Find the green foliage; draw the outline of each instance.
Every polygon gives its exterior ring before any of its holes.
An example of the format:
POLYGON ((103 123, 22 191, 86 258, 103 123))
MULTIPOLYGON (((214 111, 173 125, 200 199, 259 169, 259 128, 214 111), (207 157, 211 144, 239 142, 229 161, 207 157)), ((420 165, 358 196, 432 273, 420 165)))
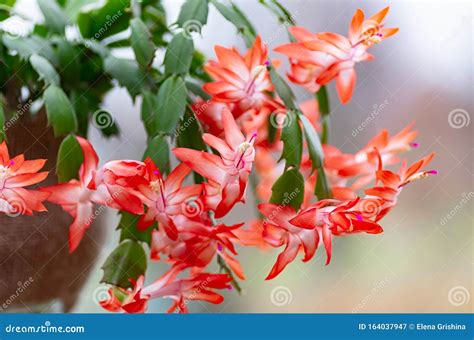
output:
POLYGON ((169 146, 166 137, 162 136, 155 136, 148 141, 146 149, 143 156, 143 159, 150 157, 154 162, 163 174, 168 174, 170 171, 170 155, 169 146))
POLYGON ((193 56, 194 48, 193 40, 188 37, 183 33, 180 33, 174 36, 167 48, 164 61, 165 69, 165 75, 170 75, 175 74, 185 76, 188 72, 190 68, 193 56))
POLYGON ((242 11, 233 3, 227 5, 217 0, 209 0, 219 12, 224 17, 235 26, 237 30, 243 37, 246 43, 247 47, 250 47, 253 43, 257 35, 256 30, 242 11))
POLYGON ((130 4, 130 0, 105 0, 102 7, 92 7, 88 10, 82 10, 77 15, 77 23, 82 37, 89 39, 100 40, 125 30, 129 27, 129 22, 131 17, 130 4))
POLYGON ((5 122, 5 116, 3 108, 1 104, 0 105, 0 143, 4 141, 6 139, 5 130, 5 126, 4 128, 5 122))
POLYGON ((168 143, 165 136, 155 136, 149 140, 144 154, 143 155, 143 159, 150 157, 163 174, 168 174, 170 171, 171 162, 170 161, 170 151, 168 143))
POLYGON ((207 23, 208 11, 208 0, 187 0, 181 8, 179 16, 177 22, 176 22, 180 27, 184 27, 186 30, 186 26, 192 24, 197 21, 200 25, 204 25, 207 23))
POLYGON ((80 47, 70 42, 65 39, 57 39, 56 42, 56 54, 58 57, 58 61, 59 65, 58 70, 60 70, 60 75, 63 80, 65 86, 72 84, 76 81, 81 78, 81 62, 88 66, 93 62, 89 59, 82 59, 82 51, 80 47))
POLYGON ((68 0, 64 6, 64 10, 65 14, 71 21, 76 22, 77 16, 84 6, 97 2, 97 0, 68 0))
POLYGON ((137 62, 142 68, 146 68, 150 66, 153 60, 155 52, 155 47, 153 43, 151 35, 146 26, 141 19, 137 18, 133 18, 130 23, 131 31, 131 44, 135 54, 137 62))
MULTIPOLYGON (((0 11, 0 21, 2 21, 6 19, 10 16, 10 11, 6 8, 1 8, 0 11)), ((3 0, 2 3, 5 7, 9 7, 11 8, 15 5, 16 1, 17 0, 3 0)))
POLYGON ((84 156, 81 148, 76 138, 72 135, 68 135, 68 136, 64 138, 60 145, 57 158, 56 167, 56 173, 58 177, 58 182, 67 182, 72 179, 79 179, 79 169, 83 162, 84 156))
POLYGON ((126 239, 109 255, 102 267, 104 273, 101 282, 118 286, 124 288, 128 288, 132 287, 131 279, 136 281, 140 275, 145 273, 147 265, 147 259, 145 251, 140 243, 129 239, 126 239))
POLYGON ((139 95, 144 85, 146 75, 139 67, 136 61, 127 59, 119 58, 109 55, 104 60, 104 68, 105 72, 112 76, 113 78, 117 79, 120 85, 126 87, 129 93, 133 97, 139 95))
POLYGON ((45 23, 47 27, 49 27, 52 31, 61 35, 65 33, 65 28, 68 23, 67 17, 66 16, 62 9, 55 0, 38 0, 38 4, 43 15, 45 19, 45 23))
POLYGON ((259 2, 265 6, 277 16, 281 24, 292 25, 296 25, 296 21, 295 23, 293 16, 291 14, 279 1, 275 0, 259 0, 259 2))
POLYGON ((294 167, 299 168, 301 163, 303 147, 303 141, 302 132, 298 120, 297 114, 292 110, 288 110, 284 118, 282 133, 281 138, 284 144, 284 146, 281 157, 283 159, 285 159, 285 167, 287 168, 291 166, 294 167))
POLYGON ((57 65, 58 61, 57 57, 49 41, 40 36, 22 37, 12 36, 9 34, 3 34, 2 36, 3 44, 10 50, 17 52, 20 58, 24 60, 28 60, 32 54, 36 54, 40 55, 44 57, 52 63, 50 64, 57 65))
POLYGON ((313 168, 322 168, 324 155, 320 140, 313 126, 306 116, 300 113, 299 118, 301 122, 304 130, 306 140, 308 145, 309 152, 312 163, 313 168))
POLYGON ((77 121, 73 107, 69 99, 62 89, 54 85, 50 85, 44 93, 43 98, 46 107, 48 122, 53 128, 55 136, 65 135, 69 133, 77 131, 77 121))
POLYGON ((281 157, 287 160, 286 168, 291 165, 299 169, 298 156, 300 156, 299 161, 301 161, 301 156, 302 149, 299 145, 301 131, 297 119, 301 124, 304 131, 304 135, 308 148, 313 170, 318 168, 318 178, 315 190, 318 199, 327 198, 331 198, 331 191, 326 177, 324 171, 323 165, 324 155, 321 143, 321 140, 310 121, 307 118, 295 105, 295 97, 293 92, 284 79, 278 74, 271 64, 269 68, 271 80, 275 86, 276 92, 283 101, 287 108, 292 108, 291 112, 296 113, 292 116, 299 128, 297 128, 288 123, 284 128, 282 134, 282 139, 284 142, 284 149, 281 157), (292 150, 301 150, 298 154, 293 153, 292 150))
POLYGON ((159 133, 157 125, 157 118, 158 98, 156 94, 150 91, 144 90, 142 95, 141 114, 141 118, 148 136, 153 137, 159 133))
POLYGON ((322 85, 324 86, 321 86, 318 92, 316 92, 316 98, 318 102, 319 108, 319 110, 323 116, 329 114, 330 110, 329 105, 329 100, 326 86, 322 85))
POLYGON ((158 94, 158 104, 156 118, 156 125, 159 132, 166 134, 171 134, 175 129, 180 119, 184 114, 187 102, 187 90, 183 79, 178 76, 171 76, 160 87, 158 94))
POLYGON ((121 219, 117 228, 120 230, 120 242, 127 240, 132 240, 134 241, 147 243, 149 246, 151 243, 151 236, 154 226, 152 226, 145 231, 139 231, 137 227, 137 223, 141 216, 135 215, 125 212, 120 212, 121 219))
MULTIPOLYGON (((206 150, 206 145, 202 138, 202 132, 200 128, 199 124, 195 115, 190 109, 187 109, 184 116, 181 120, 175 132, 176 142, 178 147, 183 147, 202 151, 206 150)), ((195 183, 200 183, 204 181, 203 177, 195 172, 193 174, 195 183)))
POLYGON ((60 86, 60 79, 58 74, 55 69, 47 59, 41 56, 36 54, 32 54, 29 59, 30 63, 35 71, 37 72, 40 77, 39 79, 43 80, 46 85, 53 85, 60 86))
POLYGON ((304 199, 304 178, 297 168, 292 168, 284 172, 272 186, 272 194, 270 199, 270 203, 282 205, 287 205, 292 206, 295 210, 299 209, 304 199))
POLYGON ((318 168, 317 172, 318 176, 317 182, 315 188, 315 194, 318 199, 319 200, 331 198, 332 196, 330 185, 326 177, 325 170, 321 167, 322 168, 318 168))
POLYGON ((293 110, 297 109, 297 108, 294 102, 295 100, 295 96, 293 92, 289 86, 282 77, 278 74, 273 66, 269 65, 268 67, 271 79, 274 86, 277 94, 282 99, 284 103, 287 108, 293 110))

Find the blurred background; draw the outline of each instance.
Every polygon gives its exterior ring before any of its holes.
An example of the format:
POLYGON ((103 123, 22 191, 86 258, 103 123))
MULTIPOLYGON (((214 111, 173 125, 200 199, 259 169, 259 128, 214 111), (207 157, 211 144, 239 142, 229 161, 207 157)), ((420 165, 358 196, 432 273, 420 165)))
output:
MULTIPOLYGON (((473 205, 474 201, 473 176, 473 101, 473 4, 469 2, 441 1, 405 1, 401 2, 282 0, 298 24, 314 32, 331 31, 346 35, 353 14, 359 7, 369 16, 390 4, 391 8, 386 20, 387 27, 400 27, 399 33, 370 51, 377 57, 374 61, 358 64, 356 90, 349 105, 340 105, 332 83, 329 87, 332 107, 330 143, 347 152, 356 152, 384 127, 394 134, 415 120, 420 147, 409 154, 409 159, 413 161, 430 152, 437 152, 431 167, 440 171, 438 175, 411 185, 404 191, 398 205, 382 222, 385 232, 378 235, 356 235, 335 239, 332 262, 329 266, 324 266, 325 254, 320 248, 314 259, 307 264, 297 260, 287 267, 283 274, 271 281, 264 281, 280 250, 264 254, 254 249, 241 249, 239 256, 248 278, 242 284, 244 291, 241 297, 234 291, 225 292, 225 303, 218 305, 191 303, 190 310, 196 312, 269 312, 273 313, 288 312, 319 313, 326 312, 472 312, 474 288, 473 281, 473 205)), ((145 148, 146 135, 139 119, 140 101, 134 104, 124 89, 117 87, 106 98, 104 107, 112 113, 121 129, 121 137, 106 141, 95 129, 90 132, 90 139, 104 162, 111 159, 140 158, 145 148)), ((107 212, 108 235, 99 258, 75 308, 74 312, 104 312, 97 304, 98 284, 102 274, 100 266, 117 243, 119 234, 114 231, 117 221, 115 213, 107 212)), ((210 58, 214 58, 213 45, 235 46, 242 51, 246 50, 244 44, 231 25, 211 7, 208 22, 195 44, 210 58)), ((271 49, 287 41, 286 31, 269 12, 256 1, 237 1, 271 49)), ((246 206, 238 205, 229 218, 229 222, 249 221, 254 214, 253 199, 249 196, 246 206)), ((41 17, 34 0, 18 1, 17 9, 30 15, 41 17)), ((182 1, 164 1, 171 24, 177 17, 182 1)), ((163 312, 168 306, 168 301, 152 301, 150 312, 163 312)), ((158 277, 166 268, 156 264, 148 274, 149 278, 158 277)), ((309 99, 311 95, 295 87, 296 92, 301 100, 309 99)), ((289 66, 284 57, 271 51, 271 56, 285 60, 281 71, 289 66)), ((161 63, 163 56, 157 56, 155 62, 161 63)), ((123 50, 120 55, 129 55, 131 51, 123 50)))

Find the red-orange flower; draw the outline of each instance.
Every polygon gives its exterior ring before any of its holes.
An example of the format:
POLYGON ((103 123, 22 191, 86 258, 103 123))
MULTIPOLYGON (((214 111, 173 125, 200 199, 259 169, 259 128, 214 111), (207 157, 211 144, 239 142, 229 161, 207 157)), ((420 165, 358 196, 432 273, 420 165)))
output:
POLYGON ((167 234, 171 239, 176 240, 178 236, 178 231, 172 218, 176 215, 183 214, 182 207, 186 200, 199 196, 202 191, 202 186, 198 184, 182 187, 183 181, 192 170, 184 164, 179 165, 168 175, 166 179, 163 179, 159 170, 151 159, 147 158, 145 161, 148 173, 148 179, 136 187, 141 194, 140 197, 142 201, 148 208, 147 212, 141 217, 138 223, 139 230, 144 231, 156 221, 160 223, 164 228, 167 234))
POLYGON ((324 85, 335 79, 338 93, 342 103, 347 103, 351 98, 356 80, 355 64, 362 61, 367 61, 375 58, 366 51, 374 44, 380 42, 396 33, 398 28, 384 28, 383 20, 390 8, 387 7, 366 20, 362 11, 358 8, 352 20, 349 31, 349 39, 337 33, 328 32, 313 34, 303 28, 295 27, 290 30, 298 42, 282 45, 274 50, 287 55, 290 59, 292 67, 289 77, 291 81, 304 86, 312 92, 318 91, 320 85, 324 85))
POLYGON ((244 200, 244 196, 249 174, 251 170, 255 155, 255 151, 253 145, 256 135, 254 134, 249 138, 245 138, 236 123, 231 113, 225 108, 222 113, 222 118, 225 135, 225 140, 209 134, 204 134, 203 139, 207 145, 218 151, 220 155, 182 148, 177 148, 173 151, 177 158, 183 162, 196 172, 208 179, 209 183, 204 183, 204 198, 207 208, 215 211, 215 217, 220 218, 227 214, 236 203, 244 200))
POLYGON ((364 191, 369 197, 377 197, 385 202, 377 212, 376 220, 379 220, 383 217, 396 205, 398 197, 405 185, 420 179, 425 178, 429 175, 438 173, 438 170, 432 170, 422 171, 422 169, 430 163, 434 156, 434 152, 409 166, 408 167, 405 160, 397 173, 383 169, 383 163, 381 155, 376 150, 379 163, 379 167, 376 173, 377 182, 375 186, 364 191), (381 185, 377 185, 380 181, 381 185))
POLYGON ((142 313, 146 311, 148 300, 158 298, 168 298, 174 301, 168 310, 168 313, 178 312, 185 313, 188 311, 187 305, 189 301, 199 300, 217 304, 223 302, 223 296, 215 292, 216 289, 230 289, 230 277, 226 274, 196 273, 185 279, 177 279, 178 274, 183 270, 183 266, 174 266, 160 278, 151 284, 144 287, 144 277, 140 276, 131 291, 119 288, 120 294, 115 294, 114 289, 109 289, 109 298, 100 302, 101 306, 106 309, 113 312, 142 313))
POLYGON ((259 205, 259 209, 266 218, 264 222, 264 237, 267 242, 274 247, 286 246, 278 258, 266 280, 272 279, 282 272, 287 265, 294 260, 300 250, 304 252, 303 262, 309 261, 314 255, 321 240, 326 250, 327 257, 326 265, 330 263, 332 251, 332 237, 340 235, 359 232, 374 233, 382 233, 382 227, 370 219, 375 216, 356 209, 365 205, 358 205, 359 198, 350 201, 322 200, 311 206, 298 212, 292 207, 266 203, 259 205))
POLYGON ((50 194, 44 192, 24 188, 38 183, 42 181, 48 176, 48 172, 38 172, 45 164, 46 160, 41 159, 35 160, 25 160, 23 153, 11 159, 5 140, 0 145, 0 211, 12 216, 22 215, 32 215, 34 211, 42 212, 47 210, 43 204, 50 194))
POLYGON ((243 56, 234 48, 230 49, 220 46, 215 46, 215 51, 218 61, 210 61, 204 68, 216 81, 204 84, 203 89, 212 95, 214 100, 229 103, 236 103, 236 111, 244 112, 250 109, 259 109, 267 102, 272 102, 271 97, 265 92, 273 91, 273 87, 266 66, 268 51, 258 35, 251 49, 243 56))
POLYGON ((43 193, 48 195, 48 201, 61 206, 67 212, 73 217, 73 221, 69 229, 69 249, 71 253, 78 247, 86 231, 95 219, 94 204, 99 204, 108 206, 133 213, 143 213, 143 208, 140 200, 126 189, 140 170, 140 167, 145 167, 135 162, 120 161, 108 162, 99 172, 97 169, 99 160, 97 155, 91 144, 87 140, 80 137, 76 137, 83 152, 84 161, 79 170, 79 180, 73 179, 68 182, 42 188, 43 193))
POLYGON ((179 233, 179 238, 176 240, 171 240, 161 228, 153 231, 152 235, 151 254, 151 259, 159 259, 161 254, 168 256, 168 262, 175 264, 179 264, 196 269, 203 269, 218 255, 222 258, 235 274, 241 279, 246 279, 239 261, 232 255, 238 255, 232 242, 237 240, 237 236, 234 234, 243 224, 228 226, 222 224, 213 226, 205 223, 210 223, 209 217, 208 219, 201 221, 192 220, 183 215, 176 217, 176 223, 179 233))
POLYGON ((368 144, 355 154, 349 154, 343 153, 334 146, 324 145, 325 161, 325 167, 326 173, 330 179, 334 197, 342 199, 349 197, 355 198, 355 191, 362 188, 375 179, 376 171, 379 165, 378 158, 379 153, 384 165, 391 165, 399 162, 398 154, 410 150, 418 144, 413 142, 418 132, 412 129, 413 125, 412 123, 398 133, 391 137, 385 128, 376 136, 370 140, 368 144), (347 181, 351 181, 350 186, 347 181))

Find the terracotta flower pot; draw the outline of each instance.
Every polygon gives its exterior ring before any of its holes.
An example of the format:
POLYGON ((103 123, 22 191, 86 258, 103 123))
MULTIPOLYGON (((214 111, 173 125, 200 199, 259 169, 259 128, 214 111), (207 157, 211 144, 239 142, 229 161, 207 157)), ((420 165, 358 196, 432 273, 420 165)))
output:
MULTIPOLYGON (((72 220, 71 216, 62 211, 60 207, 46 203, 49 211, 28 216, 11 217, 0 214, 0 311, 20 310, 37 312, 42 310, 37 307, 56 301, 62 302, 62 311, 66 312, 71 310, 85 281, 99 251, 103 234, 100 219, 96 220, 84 238, 77 251, 70 256, 68 248, 68 228, 72 220)), ((7 126, 8 145, 11 157, 23 152, 26 159, 48 159, 45 169, 50 171, 50 175, 41 185, 50 185, 56 183, 55 164, 61 139, 54 138, 52 127, 46 128, 46 119, 43 111, 32 118, 29 114, 20 115, 15 122, 9 121, 7 126)))

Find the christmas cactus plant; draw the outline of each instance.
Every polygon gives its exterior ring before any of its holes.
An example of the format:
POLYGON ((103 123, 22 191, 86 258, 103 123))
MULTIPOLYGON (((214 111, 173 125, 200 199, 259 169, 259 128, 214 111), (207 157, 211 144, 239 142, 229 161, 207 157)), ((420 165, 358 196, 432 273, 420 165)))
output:
POLYGON ((380 221, 395 205, 405 185, 437 171, 426 169, 433 154, 409 165, 399 155, 415 147, 416 132, 410 125, 393 136, 384 129, 356 154, 346 154, 329 143, 330 108, 326 85, 334 83, 341 103, 350 102, 356 82, 356 63, 373 60, 372 47, 399 31, 384 25, 388 7, 367 18, 360 9, 354 14, 346 35, 329 32, 314 33, 297 25, 293 16, 276 0, 262 0, 258 3, 267 8, 287 30, 289 43, 278 46, 268 46, 236 3, 211 0, 187 0, 182 6, 177 20, 169 24, 161 1, 95 1, 37 0, 45 21, 38 23, 16 14, 11 0, 0 6, 0 20, 19 20, 30 25, 25 32, 15 31, 15 25, 3 24, 0 33, 0 67, 2 143, 0 147, 0 211, 11 216, 39 214, 47 209, 45 203, 58 205, 72 217, 69 232, 69 250, 74 252, 94 220, 105 206, 120 213, 120 242, 103 265, 103 283, 109 286, 109 296, 100 304, 109 311, 144 312, 150 299, 172 299, 170 312, 186 312, 188 301, 198 300, 219 304, 224 299, 218 290, 234 288, 237 294, 246 274, 238 260, 237 247, 283 248, 266 279, 275 279, 301 252, 303 262, 312 260, 319 244, 325 249, 328 265, 331 259, 333 238, 359 233, 375 234, 383 232, 380 221), (87 137, 89 128, 98 128, 105 137, 121 133, 112 114, 102 107, 103 96, 116 84, 126 88, 133 100, 140 99, 141 107, 140 117, 148 137, 143 157, 135 160, 113 160, 102 164, 87 137), (49 173, 41 170, 46 160, 25 160, 24 155, 10 156, 5 132, 15 120, 16 101, 26 106, 25 115, 34 115, 45 108, 48 125, 62 141, 57 157, 58 185, 40 186, 49 173), (210 5, 234 26, 247 45, 247 52, 216 44, 214 57, 209 61, 194 46, 193 39, 206 24, 210 5), (258 218, 227 226, 223 221, 236 204, 245 204, 245 195, 256 195, 258 218), (159 278, 145 278, 148 261, 163 261, 170 269, 159 278), (269 60, 268 52, 270 48, 289 61, 291 67, 284 77, 277 59, 269 60), (313 99, 298 103, 289 83, 305 88, 313 99), (135 59, 119 58, 114 51, 118 48, 131 48, 135 59), (165 52, 162 64, 154 59, 159 51, 165 52), (219 272, 209 270, 213 262, 218 264, 219 272))

